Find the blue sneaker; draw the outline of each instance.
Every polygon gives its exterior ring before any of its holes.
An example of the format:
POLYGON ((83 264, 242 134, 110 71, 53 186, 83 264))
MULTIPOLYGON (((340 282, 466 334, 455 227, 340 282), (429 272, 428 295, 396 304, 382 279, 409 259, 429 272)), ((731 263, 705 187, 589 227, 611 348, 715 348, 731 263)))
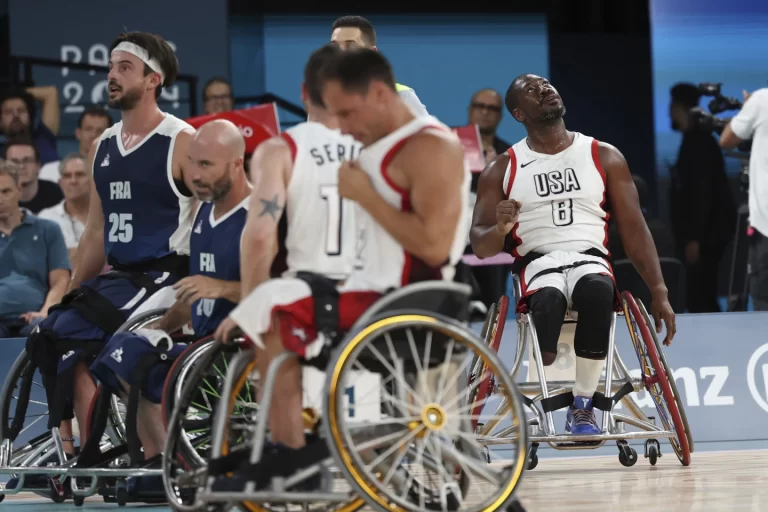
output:
POLYGON ((567 418, 565 430, 566 434, 587 435, 593 435, 600 434, 601 430, 597 423, 595 415, 593 410, 592 399, 585 397, 575 397, 573 405, 569 407, 567 414, 567 418))

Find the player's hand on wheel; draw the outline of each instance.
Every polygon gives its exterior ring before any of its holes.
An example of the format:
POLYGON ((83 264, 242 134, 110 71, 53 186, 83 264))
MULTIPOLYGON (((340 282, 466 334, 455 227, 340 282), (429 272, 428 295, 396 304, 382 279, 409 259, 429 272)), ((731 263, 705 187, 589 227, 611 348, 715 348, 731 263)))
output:
POLYGON ((239 328, 233 319, 229 317, 227 317, 220 323, 214 334, 214 339, 218 342, 224 344, 229 343, 232 337, 236 332, 239 328))
POLYGON ((497 229, 501 234, 505 235, 510 232, 517 222, 521 206, 522 206, 520 202, 512 199, 508 200, 503 200, 497 204, 496 211, 497 229))
POLYGON ((652 297, 652 315, 654 319, 657 334, 660 334, 662 329, 662 322, 666 330, 666 335, 663 341, 664 346, 670 346, 676 333, 676 325, 675 314, 665 293, 652 297))
POLYGON ((340 165, 338 173, 338 184, 339 194, 343 197, 359 203, 372 188, 371 181, 367 174, 356 161, 345 161, 340 165))
POLYGON ((195 275, 186 277, 180 280, 173 285, 174 290, 176 290, 176 299, 179 301, 191 306, 196 301, 203 298, 210 299, 216 299, 221 297, 221 284, 218 280, 202 275, 195 275))

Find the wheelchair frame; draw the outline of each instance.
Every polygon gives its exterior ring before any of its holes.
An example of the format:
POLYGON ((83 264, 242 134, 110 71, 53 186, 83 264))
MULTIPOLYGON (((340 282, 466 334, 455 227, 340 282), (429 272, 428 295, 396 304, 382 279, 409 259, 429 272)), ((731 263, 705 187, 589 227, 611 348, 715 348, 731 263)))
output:
MULTIPOLYGON (((516 313, 518 326, 517 349, 510 374, 523 395, 527 408, 533 415, 528 421, 530 446, 528 456, 528 469, 533 469, 538 463, 537 450, 540 442, 560 450, 597 449, 608 441, 616 441, 621 464, 628 467, 637 463, 637 453, 627 442, 633 440, 645 440, 645 455, 653 466, 662 453, 657 438, 668 438, 682 464, 686 466, 690 464, 690 455, 693 451, 693 441, 679 394, 645 307, 625 291, 622 295, 623 312, 613 312, 604 377, 599 381, 598 390, 602 389, 602 398, 610 400, 610 409, 602 408, 601 434, 591 435, 557 434, 552 413, 563 406, 553 406, 552 398, 571 392, 573 381, 547 381, 539 344, 531 313, 516 313), (655 374, 633 379, 615 347, 616 318, 620 316, 625 318, 644 373, 652 368, 655 374), (656 425, 655 417, 646 416, 629 393, 645 390, 652 395, 665 428, 656 425), (539 382, 519 382, 517 378, 527 346, 533 351, 539 382), (631 415, 613 412, 613 406, 620 399, 631 415), (663 390, 655 395, 647 387, 657 384, 664 389, 665 380, 671 394, 663 390), (664 422, 666 411, 662 410, 659 400, 663 400, 672 417, 664 422), (635 432, 625 432, 625 423, 642 430, 635 432), (643 362, 641 352, 643 343, 650 361, 643 362), (633 328, 632 319, 645 325, 639 327, 639 333, 633 328)), ((504 295, 489 313, 488 340, 494 350, 498 350, 506 318, 492 318, 497 311, 507 309, 508 298, 504 295)), ((499 421, 491 421, 476 428, 483 445, 489 446, 506 444, 505 431, 489 437, 499 421)), ((522 296, 519 277, 512 274, 516 299, 522 296)), ((577 323, 568 310, 564 323, 577 323)), ((495 415, 503 414, 506 404, 501 403, 495 415)))
MULTIPOLYGON (((42 489, 24 489, 24 475, 33 474, 51 477, 60 484, 69 477, 73 498, 76 506, 81 506, 85 498, 93 496, 100 490, 99 478, 117 478, 115 487, 116 499, 121 506, 126 503, 127 491, 126 477, 162 476, 162 469, 128 468, 76 467, 79 456, 67 460, 64 450, 59 428, 54 426, 48 434, 44 434, 48 439, 33 447, 25 447, 20 455, 14 453, 12 439, 4 439, 0 448, 0 474, 19 475, 18 483, 14 489, 0 489, 0 501, 7 495, 28 492, 40 493, 42 489), (56 466, 42 466, 55 455, 66 462, 56 466), (90 484, 86 487, 79 487, 77 480, 81 478, 90 478, 90 484)), ((112 395, 109 413, 117 427, 116 432, 110 432, 109 426, 104 432, 110 439, 108 449, 124 444, 125 440, 126 425, 119 411, 118 397, 112 395)), ((147 311, 127 320, 116 332, 135 331, 162 316, 167 309, 162 308, 147 311)), ((51 496, 57 502, 65 501, 63 491, 59 489, 58 498, 51 496)), ((81 436, 81 448, 86 444, 81 436)), ((26 352, 22 352, 20 359, 25 356, 26 352)), ((121 456, 112 462, 120 460, 121 456)), ((102 453, 105 448, 102 444, 102 453)))
MULTIPOLYGON (((365 343, 369 332, 376 333, 379 325, 395 324, 398 320, 408 318, 427 318, 437 326, 462 336, 496 368, 500 386, 506 388, 511 399, 509 412, 518 419, 517 454, 510 469, 511 480, 502 491, 502 496, 490 507, 482 509, 489 512, 511 502, 525 467, 526 435, 521 404, 514 384, 500 360, 470 330, 435 313, 418 313, 386 309, 398 300, 412 293, 423 291, 436 291, 468 295, 471 290, 468 286, 450 282, 425 282, 410 285, 386 295, 364 313, 350 330, 344 342, 337 347, 326 371, 326 392, 322 415, 325 438, 330 454, 320 462, 316 462, 286 478, 272 478, 270 489, 256 490, 254 481, 248 481, 243 492, 213 491, 215 477, 204 472, 206 483, 197 493, 195 504, 189 510, 208 504, 225 504, 232 507, 238 504, 254 512, 267 511, 260 504, 328 502, 328 510, 352 512, 368 505, 380 510, 403 510, 400 505, 388 505, 371 486, 361 484, 361 475, 349 470, 340 471, 348 483, 358 485, 366 493, 355 496, 355 485, 350 492, 294 492, 285 490, 313 475, 334 472, 344 465, 344 457, 335 452, 334 426, 330 424, 337 421, 336 415, 338 392, 344 361, 357 346, 365 343)), ((282 365, 296 354, 285 351, 276 357, 269 366, 266 377, 261 377, 263 385, 263 397, 260 402, 256 425, 250 443, 250 463, 255 464, 261 460, 267 432, 267 412, 270 408, 276 377, 282 365)), ((243 351, 233 358, 226 376, 222 396, 232 396, 240 382, 244 381, 255 366, 254 354, 243 351)), ((229 408, 220 407, 216 412, 211 438, 211 460, 217 460, 228 452, 225 438, 229 416, 229 408)), ((178 411, 174 411, 172 422, 176 421, 178 411)))

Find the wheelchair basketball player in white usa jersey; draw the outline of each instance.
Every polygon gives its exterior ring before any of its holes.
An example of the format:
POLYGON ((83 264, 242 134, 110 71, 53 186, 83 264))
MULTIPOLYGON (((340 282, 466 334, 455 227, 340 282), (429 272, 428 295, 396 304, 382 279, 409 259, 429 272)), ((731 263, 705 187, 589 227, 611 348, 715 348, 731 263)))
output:
POLYGON ((574 341, 576 356, 576 376, 573 389, 574 401, 567 412, 566 433, 586 435, 599 433, 592 402, 607 354, 612 315, 618 299, 607 247, 609 211, 615 216, 625 251, 652 293, 652 312, 659 334, 663 323, 666 328, 665 346, 670 344, 676 331, 674 313, 670 305, 655 246, 639 206, 637 193, 625 158, 615 147, 579 133, 566 130, 563 118, 566 110, 558 91, 544 78, 526 73, 516 78, 506 93, 506 107, 515 119, 525 125, 527 136, 489 164, 483 172, 479 182, 470 238, 474 253, 480 258, 491 257, 503 251, 509 251, 515 259, 513 270, 520 278, 522 297, 518 298, 518 310, 532 312, 544 363, 547 367, 555 362, 559 335, 568 308, 579 312, 574 341))

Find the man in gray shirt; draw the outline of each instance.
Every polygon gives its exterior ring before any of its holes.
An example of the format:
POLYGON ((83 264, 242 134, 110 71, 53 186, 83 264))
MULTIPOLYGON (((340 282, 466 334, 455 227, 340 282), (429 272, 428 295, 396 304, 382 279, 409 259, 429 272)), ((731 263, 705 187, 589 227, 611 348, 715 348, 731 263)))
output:
MULTIPOLYGON (((332 27, 331 42, 337 45, 344 50, 352 48, 364 47, 378 51, 376 44, 376 33, 373 24, 365 18, 360 16, 343 16, 335 21, 332 27)), ((400 96, 403 100, 413 111, 418 116, 422 116, 429 115, 426 108, 422 103, 413 89, 404 85, 397 83, 396 88, 400 96)))

